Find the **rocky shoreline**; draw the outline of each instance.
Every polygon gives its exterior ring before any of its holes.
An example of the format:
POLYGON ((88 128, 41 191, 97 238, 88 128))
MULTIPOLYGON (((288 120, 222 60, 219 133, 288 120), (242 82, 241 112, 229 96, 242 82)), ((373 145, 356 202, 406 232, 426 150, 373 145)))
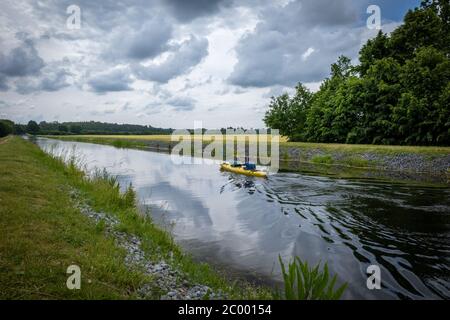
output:
POLYGON ((167 261, 162 258, 151 260, 147 257, 141 247, 142 243, 141 239, 135 235, 115 230, 120 222, 116 217, 104 212, 97 212, 83 200, 78 190, 72 189, 70 195, 75 205, 83 215, 87 216, 95 224, 103 223, 106 235, 112 237, 118 246, 124 249, 126 253, 124 264, 131 270, 137 268, 152 278, 152 281, 141 286, 136 292, 139 298, 144 299, 154 299, 156 292, 160 293, 159 298, 163 300, 189 300, 214 299, 221 300, 226 299, 226 295, 221 292, 215 292, 208 286, 191 282, 184 273, 167 261))
POLYGON ((347 158, 353 158, 357 157, 363 160, 366 160, 372 169, 373 168, 389 171, 401 171, 419 173, 429 173, 437 175, 445 174, 450 168, 450 154, 444 156, 428 157, 424 155, 411 153, 390 154, 381 154, 369 152, 365 152, 357 154, 350 154, 342 152, 326 152, 320 149, 312 149, 304 151, 299 148, 291 147, 283 148, 282 151, 286 152, 291 161, 311 161, 316 156, 321 156, 330 155, 333 162, 337 164, 345 162, 347 158))
POLYGON ((308 170, 321 172, 325 171, 338 172, 352 171, 353 175, 363 178, 380 178, 421 182, 441 183, 450 184, 450 155, 431 156, 414 153, 385 154, 370 152, 353 153, 343 152, 328 152, 321 149, 303 149, 295 147, 285 147, 280 150, 281 164, 281 169, 292 170, 300 170, 304 169, 308 170), (314 160, 321 157, 329 157, 331 163, 314 163, 314 160), (283 162, 283 155, 285 158, 283 162))

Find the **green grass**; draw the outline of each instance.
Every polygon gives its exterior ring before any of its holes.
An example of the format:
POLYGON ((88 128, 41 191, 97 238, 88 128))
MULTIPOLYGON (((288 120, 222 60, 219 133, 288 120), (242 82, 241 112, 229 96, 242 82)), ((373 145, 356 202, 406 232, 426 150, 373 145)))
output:
POLYGON ((121 249, 116 247, 113 240, 108 238, 94 225, 74 207, 68 194, 70 182, 81 178, 73 178, 74 173, 59 162, 52 159, 30 143, 11 136, 6 142, 0 144, 0 221, 2 231, 0 235, 0 298, 5 299, 124 299, 135 298, 134 291, 149 278, 138 270, 128 271, 122 263, 126 253, 121 249), (82 290, 70 290, 66 288, 67 267, 73 263, 81 267, 82 290))
POLYGON ((315 164, 331 164, 333 163, 333 159, 331 155, 316 155, 311 158, 311 162, 315 164))
POLYGON ((350 167, 361 168, 368 168, 375 165, 370 162, 371 161, 361 158, 355 157, 351 157, 343 160, 343 163, 350 167))
POLYGON ((118 148, 127 148, 136 147, 145 147, 145 144, 139 142, 131 141, 117 139, 111 141, 111 145, 112 145, 118 148))
POLYGON ((286 162, 290 160, 290 157, 288 152, 287 151, 283 151, 282 153, 281 151, 281 161, 285 161, 286 162))
MULTIPOLYGON (((231 298, 272 298, 272 293, 268 289, 255 287, 243 282, 238 284, 231 282, 208 265, 203 263, 196 263, 177 246, 170 235, 156 226, 148 217, 141 214, 136 208, 132 191, 122 194, 113 178, 99 174, 90 179, 77 169, 74 160, 67 166, 61 160, 50 157, 33 144, 16 137, 10 137, 6 140, 2 139, 0 146, 0 222, 2 229, 0 236, 0 299, 125 299, 136 298, 134 292, 140 285, 151 280, 139 270, 128 271, 123 264, 125 254, 123 250, 115 246, 114 241, 103 234, 104 225, 100 224, 94 225, 76 209, 69 196, 69 190, 76 188, 82 196, 94 209, 114 215, 121 221, 119 229, 139 236, 143 244, 143 249, 148 257, 164 258, 173 265, 178 267, 187 274, 188 281, 207 285, 216 290, 222 290, 231 298), (66 285, 67 276, 66 269, 71 264, 80 265, 82 274, 82 290, 67 290, 66 285)), ((155 286, 154 298, 161 294, 155 286)))
POLYGON ((321 269, 320 263, 314 267, 310 267, 307 262, 303 262, 297 257, 289 263, 287 269, 285 266, 280 256, 278 261, 280 262, 285 285, 284 292, 279 294, 279 298, 290 300, 338 300, 347 288, 348 284, 346 283, 335 289, 335 287, 337 280, 337 275, 332 276, 329 274, 327 262, 321 269))
POLYGON ((123 138, 115 138, 107 136, 106 137, 88 136, 47 136, 51 138, 55 138, 60 140, 71 141, 83 142, 108 145, 111 145, 118 148, 128 148, 143 149, 147 147, 146 143, 139 140, 130 140, 123 138))

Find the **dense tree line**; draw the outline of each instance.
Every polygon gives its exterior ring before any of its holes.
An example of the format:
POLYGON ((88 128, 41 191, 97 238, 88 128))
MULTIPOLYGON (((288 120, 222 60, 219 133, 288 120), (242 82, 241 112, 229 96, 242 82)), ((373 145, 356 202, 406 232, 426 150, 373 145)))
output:
POLYGON ((448 0, 423 1, 421 7, 407 13, 402 24, 388 36, 380 31, 376 37, 368 41, 359 52, 359 65, 352 65, 349 58, 342 56, 331 67, 331 75, 322 84, 318 92, 312 94, 301 82, 296 88, 296 93, 291 97, 287 94, 272 98, 264 120, 268 127, 280 129, 280 133, 296 141, 383 144, 431 145, 450 145, 450 4, 448 0))
POLYGON ((164 134, 171 134, 173 130, 171 129, 155 128, 151 126, 125 124, 107 123, 91 121, 87 122, 66 122, 62 123, 56 122, 48 122, 42 121, 39 124, 31 119, 26 125, 22 124, 16 124, 9 120, 0 120, 0 137, 10 134, 24 134, 26 133, 34 135, 38 134, 47 135, 85 134, 102 134, 106 135, 110 134, 125 135, 141 135, 164 134))
POLYGON ((12 121, 7 119, 0 119, 0 137, 3 137, 12 134, 19 134, 32 133, 33 129, 33 124, 34 124, 38 127, 37 123, 33 121, 30 121, 29 125, 16 124, 12 121), (30 125, 31 122, 31 127, 30 125))
POLYGON ((173 130, 171 129, 156 128, 149 125, 119 124, 115 123, 108 123, 92 121, 86 122, 65 122, 61 123, 57 122, 46 122, 44 121, 39 123, 39 133, 50 135, 55 134, 59 135, 70 134, 111 134, 134 135, 170 134, 173 130))

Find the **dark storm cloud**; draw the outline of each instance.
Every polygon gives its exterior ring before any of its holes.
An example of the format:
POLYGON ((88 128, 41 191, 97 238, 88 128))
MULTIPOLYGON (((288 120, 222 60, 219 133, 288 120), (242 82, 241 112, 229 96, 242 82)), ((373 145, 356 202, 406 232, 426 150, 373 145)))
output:
MULTIPOLYGON (((34 76, 40 76, 45 65, 44 60, 39 55, 35 47, 34 41, 25 33, 17 33, 15 37, 19 41, 19 45, 5 54, 0 52, 0 91, 6 91, 11 88, 8 84, 9 80, 20 78, 17 82, 24 88, 24 92, 28 90, 25 89, 28 83, 28 79, 34 76)), ((35 90, 30 87, 30 92, 35 90)), ((21 89, 16 86, 18 91, 21 89)))
POLYGON ((17 47, 13 49, 7 54, 0 53, 0 73, 5 77, 20 77, 39 74, 40 70, 44 67, 44 63, 43 59, 39 56, 37 50, 35 49, 33 41, 29 39, 23 39, 22 43, 17 47))
POLYGON ((103 55, 115 58, 142 60, 155 57, 168 49, 168 43, 172 36, 173 29, 171 23, 166 19, 156 17, 148 21, 147 21, 137 30, 125 28, 120 31, 115 37, 112 43, 103 55))
POLYGON ((68 80, 68 76, 71 75, 65 69, 61 69, 52 72, 46 75, 42 80, 40 84, 40 89, 44 91, 56 91, 68 86, 69 86, 68 80))
POLYGON ((241 40, 236 49, 238 61, 229 80, 233 84, 245 87, 265 87, 275 85, 291 86, 299 81, 306 82, 321 81, 329 72, 329 66, 342 54, 353 56, 358 50, 361 38, 358 29, 350 27, 358 21, 357 9, 361 6, 356 6, 352 0, 335 1, 315 0, 292 1, 284 7, 273 7, 262 12, 261 19, 254 31, 244 36, 241 40))
MULTIPOLYGON (((149 13, 158 9, 156 6, 160 0, 104 0, 100 1, 84 0, 49 0, 45 1, 30 1, 33 7, 33 11, 42 19, 47 19, 51 15, 54 21, 55 32, 62 32, 72 36, 74 33, 66 28, 66 20, 69 15, 66 10, 70 5, 77 5, 81 10, 81 29, 86 28, 90 29, 94 28, 109 32, 114 27, 124 23, 136 27, 145 22, 145 17, 148 17, 149 13)), ((86 30, 77 34, 84 38, 86 30)))
POLYGON ((166 83, 170 80, 180 75, 187 73, 195 66, 201 62, 204 57, 208 54, 208 39, 201 39, 193 36, 188 40, 182 42, 170 56, 163 62, 157 65, 145 66, 139 65, 134 67, 134 71, 139 79, 153 81, 161 83, 166 83))
POLYGON ((364 1, 344 0, 337 1, 323 0, 299 0, 301 9, 298 19, 302 21, 296 21, 299 23, 310 26, 336 26, 349 25, 358 21, 358 11, 354 9, 365 7, 361 5, 364 1))
POLYGON ((175 109, 181 111, 189 111, 194 109, 195 107, 196 100, 189 97, 180 97, 176 96, 167 100, 166 103, 170 105, 175 109))
POLYGON ((173 17, 179 21, 185 23, 197 18, 218 14, 223 7, 230 6, 234 0, 104 0, 100 1, 84 0, 49 0, 45 1, 32 1, 33 9, 43 17, 48 17, 49 13, 60 16, 60 20, 64 22, 67 16, 66 10, 69 5, 78 5, 81 9, 84 23, 91 27, 101 28, 107 32, 119 22, 125 22, 135 27, 145 23, 146 17, 154 15, 168 17, 173 17))
POLYGON ((158 20, 145 24, 140 32, 132 37, 129 41, 128 53, 128 57, 135 59, 143 59, 151 57, 154 57, 162 52, 166 47, 168 41, 171 37, 172 29, 169 24, 160 23, 163 22, 158 20))
POLYGON ((229 5, 233 1, 229 0, 188 0, 190 1, 182 0, 165 0, 164 2, 175 17, 181 22, 188 22, 196 18, 210 15, 218 13, 223 6, 229 5))
POLYGON ((93 76, 92 78, 87 81, 92 90, 98 93, 102 93, 114 91, 128 91, 133 89, 130 86, 132 80, 128 71, 124 69, 118 69, 108 72, 104 73, 93 76))
POLYGON ((7 80, 5 75, 4 77, 4 75, 0 73, 0 91, 6 91, 10 88, 9 87, 7 84, 7 80))
POLYGON ((29 93, 42 91, 51 92, 57 91, 70 85, 68 81, 68 77, 70 73, 63 69, 58 70, 54 70, 44 74, 43 78, 31 79, 30 78, 24 79, 19 80, 21 81, 16 81, 16 91, 21 94, 29 94, 29 93))

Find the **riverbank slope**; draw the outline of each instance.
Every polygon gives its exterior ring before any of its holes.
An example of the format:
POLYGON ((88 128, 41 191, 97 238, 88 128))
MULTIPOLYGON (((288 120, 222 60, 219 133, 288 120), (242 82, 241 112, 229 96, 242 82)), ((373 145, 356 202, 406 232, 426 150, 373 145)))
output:
POLYGON ((0 225, 2 229, 0 236, 0 299, 130 299, 141 298, 156 299, 271 298, 269 290, 244 284, 237 287, 206 264, 196 263, 175 244, 170 235, 153 224, 148 215, 142 215, 136 207, 135 197, 131 188, 125 193, 120 193, 116 180, 102 171, 92 178, 87 178, 76 166, 76 158, 67 164, 46 154, 35 145, 18 137, 9 136, 0 140, 0 225), (68 277, 67 268, 72 265, 79 266, 81 271, 81 289, 69 290, 66 284, 68 277))

